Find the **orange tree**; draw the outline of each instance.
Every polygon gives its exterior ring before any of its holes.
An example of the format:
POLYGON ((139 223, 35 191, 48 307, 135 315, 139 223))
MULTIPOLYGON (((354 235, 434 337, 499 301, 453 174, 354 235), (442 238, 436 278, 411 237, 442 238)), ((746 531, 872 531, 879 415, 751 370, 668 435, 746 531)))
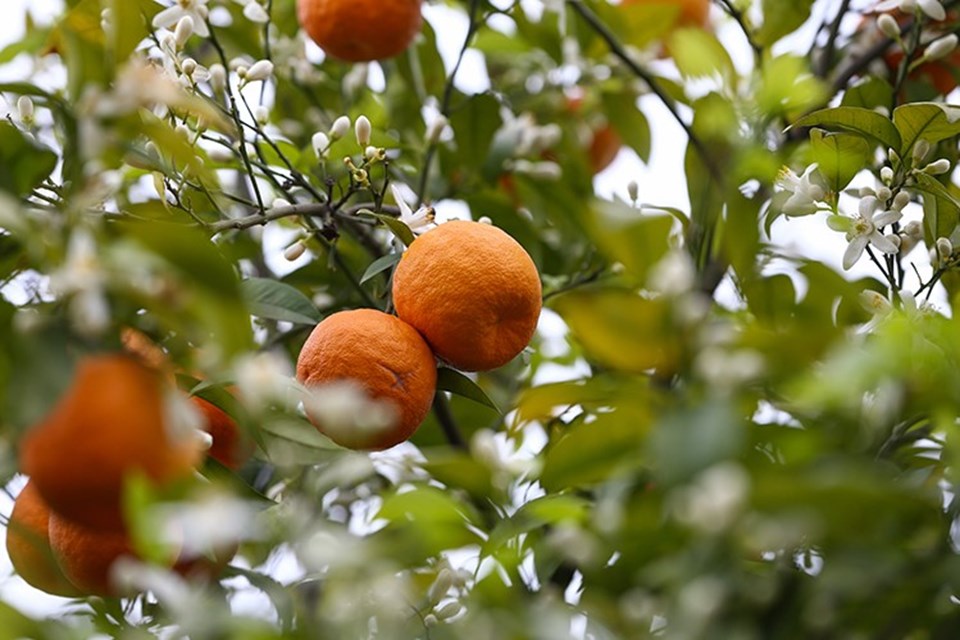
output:
POLYGON ((320 0, 66 0, 59 15, 0 51, 8 113, 0 125, 0 472, 9 497, 0 509, 17 567, 0 578, 0 630, 13 637, 368 638, 954 638, 960 625, 956 468, 960 346, 956 312, 960 193, 953 179, 960 115, 933 70, 956 54, 957 1, 729 0, 707 2, 320 0), (590 151, 595 123, 616 131, 619 161, 596 179, 590 151), (9 518, 28 471, 41 518, 9 518), (246 448, 228 466, 197 448, 223 446, 223 432, 246 448), (184 450, 177 474, 155 473, 156 456, 184 450), (110 362, 115 375, 89 376, 97 362, 110 362), (35 587, 78 597, 40 600, 35 587), (300 352, 323 319, 320 342, 300 352), (613 195, 594 188, 619 177, 613 195), (660 168, 678 150, 683 164, 660 168))

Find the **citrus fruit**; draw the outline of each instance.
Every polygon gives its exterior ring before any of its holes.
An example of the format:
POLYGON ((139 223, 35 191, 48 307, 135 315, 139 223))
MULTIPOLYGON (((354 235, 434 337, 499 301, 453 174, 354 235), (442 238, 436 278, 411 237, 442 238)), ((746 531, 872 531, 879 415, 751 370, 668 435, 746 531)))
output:
POLYGON ((303 346, 297 361, 297 379, 308 387, 344 381, 353 382, 365 391, 373 401, 380 401, 390 408, 394 418, 388 422, 355 429, 337 428, 317 412, 306 411, 315 426, 338 444, 353 449, 386 449, 408 439, 420 425, 431 407, 436 387, 436 363, 431 350, 414 328, 394 316, 373 309, 361 309, 333 313, 316 326, 303 346))
POLYGON ((64 576, 51 549, 48 532, 49 509, 32 483, 28 482, 16 498, 8 523, 6 535, 6 548, 12 564, 17 573, 30 585, 50 594, 67 597, 80 596, 81 592, 64 576))
POLYGON ((581 125, 589 135, 589 142, 587 146, 587 157, 591 171, 594 175, 604 170, 615 160, 623 143, 621 138, 616 130, 602 115, 595 112, 590 115, 599 115, 599 118, 593 117, 586 117, 581 112, 584 108, 586 93, 582 88, 576 88, 566 99, 566 106, 568 111, 581 122, 581 125))
POLYGON ((406 49, 420 30, 421 24, 421 0, 297 0, 297 11, 300 24, 312 40, 329 55, 350 62, 365 62, 389 58, 397 55, 406 49))
POLYGON ((253 448, 244 438, 240 428, 230 415, 212 403, 195 395, 191 400, 196 408, 201 412, 205 421, 205 428, 212 438, 212 444, 206 454, 226 467, 235 470, 241 467, 249 458, 253 452, 253 448))
POLYGON ((489 370, 506 364, 526 347, 535 331, 542 303, 540 279, 534 262, 520 244, 505 232, 489 224, 467 221, 452 221, 440 225, 418 237, 401 257, 394 274, 392 294, 398 316, 420 332, 438 357, 455 367, 467 371, 489 370))
POLYGON ((131 327, 124 327, 121 331, 121 340, 126 352, 139 359, 143 364, 156 370, 172 376, 172 372, 169 358, 167 354, 160 346, 144 333, 131 327))
POLYGON ((114 596, 118 594, 111 581, 111 569, 115 561, 122 557, 136 558, 129 536, 123 528, 111 529, 96 529, 90 528, 52 513, 49 522, 49 536, 51 548, 65 576, 85 594, 103 596, 114 596))
POLYGON ((648 5, 679 5, 679 15, 676 23, 678 26, 695 27, 702 27, 707 25, 708 21, 710 6, 710 0, 623 0, 622 4, 623 6, 647 4, 648 5))
POLYGON ((71 385, 44 420, 30 430, 22 440, 21 465, 52 511, 91 527, 116 527, 122 522, 120 500, 125 478, 132 473, 140 473, 155 482, 161 483, 189 476, 202 453, 194 432, 166 419, 164 380, 160 374, 124 353, 84 357, 78 365, 71 385))

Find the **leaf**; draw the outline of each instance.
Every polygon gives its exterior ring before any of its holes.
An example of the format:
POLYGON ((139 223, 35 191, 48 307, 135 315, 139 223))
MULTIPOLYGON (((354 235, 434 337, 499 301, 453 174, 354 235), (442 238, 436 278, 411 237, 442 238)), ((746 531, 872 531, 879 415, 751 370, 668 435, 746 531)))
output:
POLYGON ((914 144, 921 139, 933 144, 960 134, 960 107, 928 102, 907 104, 894 109, 893 122, 898 130, 903 143, 893 148, 898 149, 902 158, 906 158, 910 153, 914 144))
POLYGON ((495 410, 498 414, 502 414, 499 408, 475 382, 465 375, 453 369, 446 367, 439 367, 437 374, 437 389, 441 391, 447 391, 466 398, 495 410))
POLYGON ((315 306, 302 292, 288 284, 268 278, 250 278, 240 283, 241 292, 252 315, 266 319, 311 325, 320 321, 322 316, 315 306))
POLYGON ((0 188, 8 191, 17 196, 25 196, 50 175, 57 165, 57 156, 53 151, 22 132, 13 125, 5 121, 0 123, 0 165, 4 166, 0 174, 0 188))
POLYGON ((838 193, 844 189, 858 172, 868 165, 872 151, 871 146, 862 136, 846 133, 826 133, 820 129, 814 129, 810 131, 811 149, 814 161, 818 163, 819 172, 827 179, 831 191, 838 193))
POLYGON ((834 129, 857 134, 876 140, 885 148, 901 149, 901 130, 888 118, 875 111, 858 107, 836 107, 820 110, 794 121, 792 127, 806 127, 821 126, 828 129, 834 129))
POLYGON ((918 172, 914 174, 917 182, 917 189, 924 194, 923 201, 924 219, 923 217, 924 235, 931 243, 942 237, 950 238, 960 221, 960 203, 939 180, 924 173, 918 172))
POLYGON ((552 301, 552 305, 564 319, 589 356, 598 362, 619 371, 639 373, 655 369, 673 370, 678 363, 681 349, 678 332, 667 303, 661 299, 647 299, 629 290, 609 289, 584 289, 563 294, 552 301))
POLYGON ((766 47, 773 44, 784 36, 793 32, 809 18, 813 0, 762 0, 763 24, 757 32, 755 37, 759 45, 766 47))
POLYGON ((468 99, 450 114, 450 124, 454 131, 457 148, 457 157, 465 169, 478 169, 484 164, 491 146, 491 141, 502 123, 499 102, 490 94, 479 94, 468 99))
POLYGON ((643 112, 638 108, 636 95, 631 91, 624 91, 616 93, 604 92, 601 97, 604 114, 624 143, 634 150, 643 162, 648 162, 650 157, 652 142, 652 136, 649 123, 643 112))
POLYGON ((679 70, 685 77, 692 78, 708 77, 718 75, 727 80, 735 77, 735 68, 728 52, 714 34, 704 29, 694 28, 676 29, 671 36, 669 49, 679 70))
POLYGON ((384 214, 374 213, 374 217, 387 226, 394 235, 406 246, 412 244, 415 238, 413 233, 405 223, 395 217, 384 214))
POLYGON ((365 271, 360 280, 360 284, 364 284, 377 275, 388 270, 398 263, 402 256, 402 253, 391 253, 374 260, 365 271))
POLYGON ((640 282, 644 281, 650 269, 666 252, 668 248, 667 239, 675 223, 671 216, 650 214, 622 203, 605 200, 597 200, 587 212, 588 216, 587 221, 590 234, 600 248, 612 260, 620 262, 640 282))
POLYGON ((872 75, 858 81, 846 90, 841 100, 841 106, 848 107, 857 107, 872 110, 878 107, 889 108, 893 97, 893 89, 889 82, 884 79, 872 75))

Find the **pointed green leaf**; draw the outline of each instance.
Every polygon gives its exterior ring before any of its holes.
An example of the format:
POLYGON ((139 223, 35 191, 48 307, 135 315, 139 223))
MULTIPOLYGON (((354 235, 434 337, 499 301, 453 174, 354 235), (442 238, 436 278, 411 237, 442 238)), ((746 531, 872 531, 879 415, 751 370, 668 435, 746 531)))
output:
POLYGON ((820 126, 830 130, 838 130, 861 135, 879 142, 886 148, 901 149, 901 133, 890 119, 873 110, 857 107, 836 107, 817 111, 795 121, 792 127, 809 127, 820 126))
POLYGON ((438 370, 437 381, 437 389, 441 391, 448 391, 489 407, 500 413, 500 409, 475 382, 463 374, 453 369, 446 367, 440 367, 438 370))
POLYGON ((406 224, 397 218, 384 214, 373 214, 377 219, 390 229, 391 232, 402 242, 407 246, 413 243, 414 239, 414 234, 406 224))
POLYGON ((923 223, 925 236, 931 244, 937 239, 943 237, 949 238, 960 221, 960 203, 940 181, 933 177, 923 173, 918 173, 914 175, 917 182, 917 189, 923 193, 923 206, 924 214, 923 223))
POLYGON ((241 282, 241 291, 251 313, 255 316, 266 319, 290 322, 297 324, 316 324, 322 317, 313 303, 301 292, 290 285, 269 278, 250 278, 241 282))
POLYGON ((898 130, 902 139, 902 144, 893 148, 899 150, 901 157, 906 157, 911 151, 914 144, 921 139, 933 144, 960 135, 960 107, 928 102, 929 103, 912 103, 901 106, 894 110, 893 122, 898 130))
POLYGON ((819 129, 813 129, 810 133, 812 154, 820 172, 826 179, 832 192, 840 192, 845 188, 856 174, 869 164, 872 152, 871 145, 862 136, 846 133, 827 133, 819 129))
POLYGON ((377 275, 388 270, 398 263, 403 254, 400 253, 392 253, 380 257, 370 264, 360 279, 360 284, 364 284, 377 275))

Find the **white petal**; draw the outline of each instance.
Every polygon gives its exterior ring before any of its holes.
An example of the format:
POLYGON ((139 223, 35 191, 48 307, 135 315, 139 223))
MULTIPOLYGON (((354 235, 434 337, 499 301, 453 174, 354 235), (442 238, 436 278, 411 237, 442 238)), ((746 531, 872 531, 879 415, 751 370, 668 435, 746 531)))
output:
MULTIPOLYGON (((159 12, 153 19, 152 24, 153 28, 168 28, 176 24, 183 17, 188 13, 178 5, 176 4, 159 12)), ((199 32, 195 25, 195 31, 199 32)))
POLYGON ((257 2, 250 2, 243 8, 243 14, 252 22, 263 24, 269 22, 269 16, 264 8, 257 2))
POLYGON ((887 210, 875 215, 872 220, 877 229, 899 221, 902 217, 902 213, 894 210, 887 210))
POLYGON ((410 207, 405 201, 400 190, 396 184, 391 184, 390 187, 392 194, 400 211, 401 218, 409 219, 414 215, 410 207))
POLYGON ((845 252, 843 258, 843 266, 844 270, 849 270, 860 258, 868 243, 868 238, 864 236, 857 236, 852 239, 845 252))
POLYGON ((862 217, 867 220, 872 220, 872 217, 879 203, 878 199, 874 196, 867 196, 862 198, 861 199, 859 205, 859 212, 862 217))
POLYGON ((896 254, 899 249, 895 243, 877 231, 876 231, 868 236, 869 242, 875 247, 881 251, 888 254, 896 254))

